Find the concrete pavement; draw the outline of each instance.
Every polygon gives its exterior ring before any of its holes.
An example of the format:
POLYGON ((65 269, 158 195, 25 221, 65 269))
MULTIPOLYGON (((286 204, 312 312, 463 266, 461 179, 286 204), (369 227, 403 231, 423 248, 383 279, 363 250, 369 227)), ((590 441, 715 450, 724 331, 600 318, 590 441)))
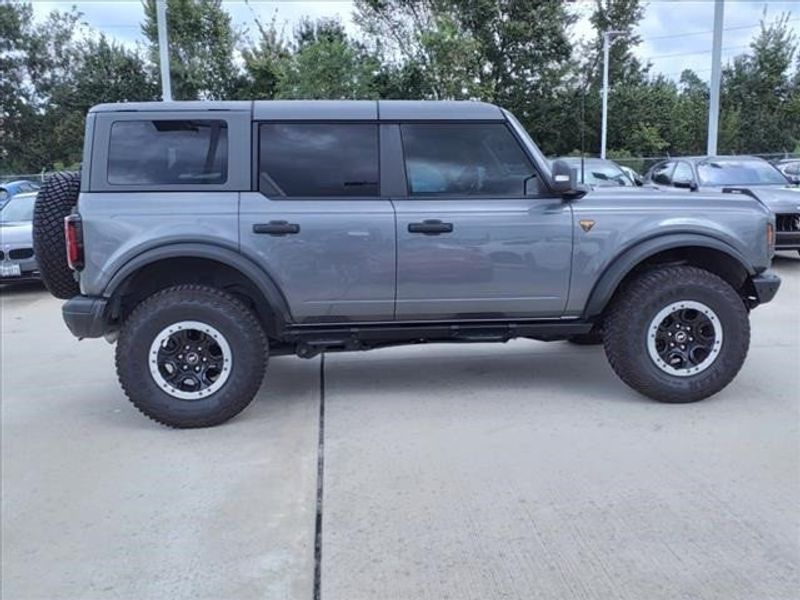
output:
POLYGON ((319 388, 319 362, 280 357, 271 362, 269 385, 240 418, 213 430, 176 431, 157 426, 133 409, 122 394, 114 373, 112 347, 102 340, 75 341, 60 321, 59 302, 34 287, 2 292, 2 598, 7 599, 47 599, 312 598, 319 388))
MULTIPOLYGON (((695 405, 665 406, 637 396, 614 377, 600 348, 520 340, 504 345, 435 345, 325 357, 325 430, 320 593, 324 600, 451 598, 797 599, 800 552, 800 459, 798 441, 800 413, 800 259, 789 254, 774 264, 785 283, 775 302, 753 312, 753 342, 747 364, 731 386, 716 397, 695 405)), ((266 383, 252 407, 227 425, 202 431, 173 431, 153 424, 128 405, 115 379, 112 348, 102 340, 74 341, 60 321, 59 304, 37 286, 0 290, 2 317, 2 598, 313 598, 320 362, 284 357, 271 360, 266 383)))

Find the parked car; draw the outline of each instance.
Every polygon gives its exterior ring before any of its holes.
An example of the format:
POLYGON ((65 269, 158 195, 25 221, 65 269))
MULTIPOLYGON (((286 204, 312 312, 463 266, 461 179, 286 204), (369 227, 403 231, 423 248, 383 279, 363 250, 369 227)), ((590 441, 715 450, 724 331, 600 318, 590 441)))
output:
POLYGON ((18 194, 29 193, 35 193, 41 187, 37 183, 25 180, 17 180, 8 182, 0 183, 0 209, 14 196, 18 194))
POLYGON ((576 170, 577 174, 577 180, 588 185, 602 187, 633 187, 635 182, 623 169, 620 165, 610 160, 595 158, 585 158, 570 156, 556 158, 564 162, 576 170))
POLYGON ((632 168, 628 166, 624 165, 619 165, 619 166, 637 186, 641 186, 644 184, 644 180, 641 175, 632 168))
POLYGON ((34 218, 34 244, 48 289, 64 299, 63 316, 71 332, 79 338, 104 336, 116 345, 116 366, 121 384, 132 403, 152 419, 177 428, 218 425, 245 409, 261 386, 268 355, 291 354, 307 358, 321 353, 430 342, 504 342, 516 336, 549 341, 588 335, 600 336, 612 368, 630 387, 661 402, 698 402, 726 387, 743 364, 749 345, 749 310, 773 298, 781 280, 768 271, 773 254, 774 215, 754 198, 716 193, 688 195, 634 187, 591 187, 580 184, 572 165, 557 159, 552 167, 516 119, 498 106, 476 102, 356 101, 240 101, 112 104, 95 106, 87 115, 84 172, 52 175, 38 196, 34 218))
POLYGON ((0 283, 15 281, 37 279, 39 275, 36 261, 33 250, 32 235, 32 222, 36 193, 22 193, 14 195, 0 210, 0 283))
POLYGON ((775 166, 760 158, 749 156, 719 156, 715 157, 682 157, 665 160, 653 166, 646 175, 645 181, 663 188, 677 188, 688 192, 724 190, 752 195, 769 207, 776 214, 776 250, 800 250, 800 188, 796 186, 775 166))
POLYGON ((800 159, 796 158, 792 159, 783 159, 776 162, 775 165, 788 179, 794 183, 800 183, 800 159))

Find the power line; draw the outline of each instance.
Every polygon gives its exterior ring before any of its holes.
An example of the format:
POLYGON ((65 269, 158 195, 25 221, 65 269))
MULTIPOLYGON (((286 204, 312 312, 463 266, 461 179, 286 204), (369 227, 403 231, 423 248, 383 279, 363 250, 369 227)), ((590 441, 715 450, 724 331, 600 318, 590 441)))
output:
MULTIPOLYGON (((667 39, 699 35, 704 35, 713 33, 713 30, 706 30, 704 31, 690 32, 674 34, 669 34, 642 38, 642 41, 647 41, 663 39, 667 39)), ((729 31, 747 29, 758 27, 762 23, 754 23, 756 24, 734 26, 723 28, 723 31, 729 31)), ((800 17, 786 20, 787 23, 800 21, 800 17)))
MULTIPOLYGON (((678 53, 669 54, 661 55, 655 55, 644 57, 643 56, 644 60, 649 60, 659 58, 668 58, 686 56, 701 54, 709 54, 712 50, 700 50, 702 51, 697 51, 678 53)), ((742 45, 738 46, 733 46, 722 48, 723 51, 736 50, 747 48, 750 46, 748 45, 742 45)))

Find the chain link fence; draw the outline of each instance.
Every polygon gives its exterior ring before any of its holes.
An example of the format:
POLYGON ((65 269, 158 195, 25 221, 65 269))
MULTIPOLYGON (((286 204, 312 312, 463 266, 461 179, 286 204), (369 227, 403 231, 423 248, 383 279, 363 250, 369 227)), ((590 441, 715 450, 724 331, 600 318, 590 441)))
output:
MULTIPOLYGON (((608 158, 620 164, 631 168, 638 173, 643 174, 656 163, 662 160, 682 158, 680 156, 660 155, 658 156, 636 157, 619 157, 609 156, 608 158)), ((21 180, 35 181, 42 184, 46 178, 55 171, 43 171, 38 173, 18 174, 0 174, 0 184, 7 182, 21 180)), ((773 153, 760 153, 746 154, 746 156, 755 156, 763 158, 770 162, 774 162, 785 159, 800 158, 800 153, 786 152, 777 152, 773 153)), ((592 154, 588 153, 584 155, 587 158, 597 158, 598 154, 592 154)))
POLYGON ((0 175, 0 184, 8 182, 21 180, 32 181, 42 184, 47 177, 54 173, 54 171, 43 171, 39 173, 17 174, 4 174, 0 175))
MULTIPOLYGON (((620 164, 631 168, 639 174, 643 174, 659 161, 670 159, 678 159, 682 156, 672 155, 659 155, 661 156, 638 157, 620 157, 608 156, 608 158, 620 164)), ((774 153, 749 153, 740 156, 753 156, 762 158, 770 162, 776 162, 780 160, 796 158, 800 158, 800 153, 784 152, 778 152, 774 153)), ((586 157, 597 157, 598 155, 591 155, 587 154, 586 157)))

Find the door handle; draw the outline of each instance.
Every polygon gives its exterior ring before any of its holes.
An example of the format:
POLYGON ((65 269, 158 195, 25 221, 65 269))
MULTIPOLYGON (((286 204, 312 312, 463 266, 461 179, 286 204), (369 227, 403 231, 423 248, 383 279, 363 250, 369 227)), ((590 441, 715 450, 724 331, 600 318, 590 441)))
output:
POLYGON ((290 223, 280 220, 282 221, 271 221, 265 224, 253 224, 253 232, 257 234, 266 234, 276 236, 282 236, 290 234, 296 234, 300 232, 300 228, 299 224, 290 223))
POLYGON ((453 223, 445 223, 437 219, 429 219, 419 223, 410 223, 407 230, 411 233, 421 233, 427 235, 438 235, 444 233, 451 233, 453 230, 453 223))

